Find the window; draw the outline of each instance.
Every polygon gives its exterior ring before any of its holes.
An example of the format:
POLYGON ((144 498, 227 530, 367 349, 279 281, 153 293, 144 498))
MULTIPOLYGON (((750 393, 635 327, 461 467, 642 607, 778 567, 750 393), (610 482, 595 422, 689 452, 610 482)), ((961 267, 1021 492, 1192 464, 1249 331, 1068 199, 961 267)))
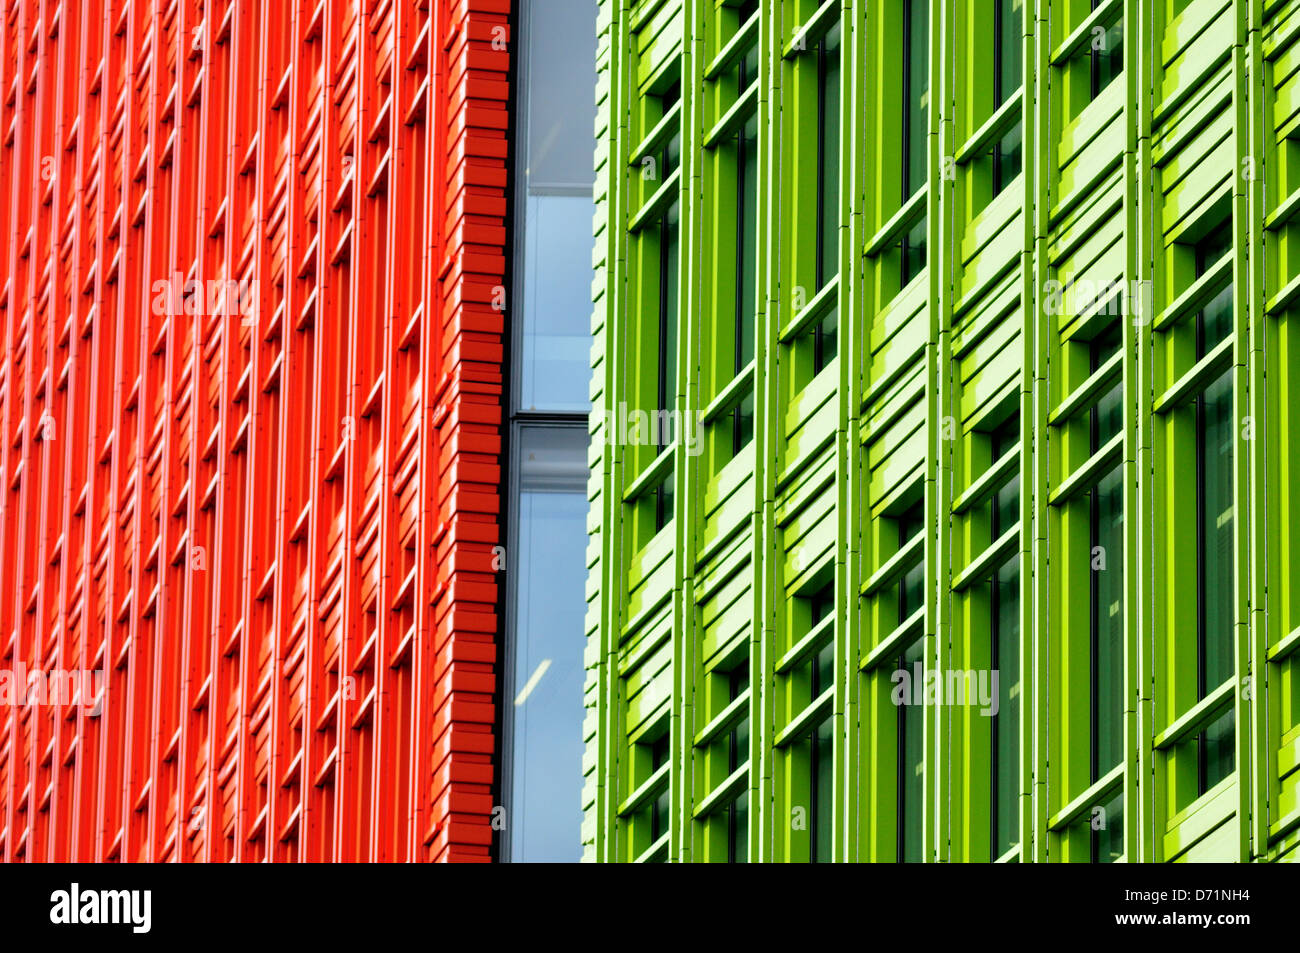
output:
MULTIPOLYGON (((727 862, 732 863, 743 863, 748 861, 748 786, 747 786, 726 809, 727 847, 727 862)), ((749 760, 749 719, 747 714, 729 733, 726 741, 728 752, 728 774, 733 773, 749 760)), ((749 689, 749 663, 747 659, 729 673, 729 700, 733 702, 740 698, 749 689)))
POLYGON ((582 629, 585 606, 587 482, 589 476, 586 429, 551 424, 518 427, 512 544, 508 551, 516 557, 508 575, 510 597, 506 713, 510 752, 504 768, 511 822, 507 830, 508 859, 515 861, 577 861, 580 857, 580 815, 584 665, 582 640, 573 636, 582 629))
MULTIPOLYGON (((928 3, 924 0, 903 0, 903 52, 901 75, 902 102, 901 202, 904 206, 927 182, 928 89, 929 57, 928 3)), ((918 210, 918 217, 906 225, 901 235, 900 262, 900 290, 925 268, 927 251, 927 224, 924 210, 918 210)))
MULTIPOLYGON (((1123 70, 1123 39, 1122 20, 1117 20, 1109 25, 1102 34, 1092 42, 1089 56, 1091 97, 1095 99, 1123 70)), ((1094 11, 1101 5, 1102 0, 1091 0, 1091 7, 1094 11)))
POLYGON ((716 241, 719 262, 725 263, 729 254, 734 262, 734 273, 729 274, 724 263, 713 283, 718 312, 712 330, 711 354, 702 357, 702 388, 711 388, 714 400, 725 394, 725 405, 709 406, 701 422, 717 428, 710 436, 714 473, 733 458, 754 438, 754 381, 752 373, 745 382, 735 383, 755 359, 758 299, 758 229, 760 218, 758 101, 759 84, 758 3, 749 2, 733 7, 720 7, 715 11, 717 64, 708 66, 706 102, 712 103, 717 124, 705 138, 705 196, 714 202, 712 220, 705 225, 706 232, 716 224, 718 232, 705 235, 704 242, 716 241), (728 221, 734 212, 734 232, 728 221))
MULTIPOLYGON (((659 273, 658 338, 658 368, 656 410, 673 410, 675 405, 678 316, 678 281, 680 206, 675 197, 665 211, 658 225, 659 273)), ((676 170, 680 163, 681 132, 675 131, 661 147, 660 166, 666 176, 676 170)), ((680 100, 680 83, 675 83, 662 97, 664 115, 668 114, 680 100)), ((672 444, 674 437, 671 425, 656 428, 661 450, 672 444)), ((664 416, 664 420, 671 422, 672 416, 664 416)))
POLYGON ((1052 64, 1063 71, 1061 91, 1063 113, 1061 118, 1067 123, 1082 112, 1085 107, 1098 98, 1123 71, 1123 4, 1112 0, 1091 0, 1078 12, 1085 17, 1070 24, 1069 36, 1053 55, 1052 64))
POLYGON ((927 247, 927 221, 923 216, 913 224, 904 234, 901 247, 900 278, 900 286, 904 287, 918 274, 924 269, 926 263, 927 247))
POLYGON ((905 204, 916 191, 925 185, 927 176, 928 84, 929 59, 928 0, 904 0, 902 45, 904 50, 901 79, 902 83, 902 200, 905 204))
MULTIPOLYGON (((755 356, 755 345, 757 294, 757 219, 758 215, 757 164, 757 116, 745 122, 737 138, 737 248, 733 374, 739 374, 755 356)), ((753 438, 753 392, 751 387, 749 394, 732 409, 732 455, 736 454, 753 438)), ((740 70, 742 89, 756 79, 757 62, 755 49, 754 63, 747 70, 748 56, 743 59, 740 70)))
MULTIPOLYGON (((896 854, 898 862, 923 862, 924 742, 924 706, 905 698, 897 707, 896 770, 896 797, 897 805, 896 854)), ((923 639, 918 638, 899 655, 896 662, 896 671, 908 673, 911 685, 924 684, 923 639)))
POLYGON ((1060 71, 1053 77, 1050 97, 1059 101, 1061 121, 1067 126, 1091 103, 1099 98, 1123 71, 1123 3, 1118 0, 1091 0, 1087 3, 1069 5, 1062 35, 1055 36, 1054 41, 1061 44, 1051 55, 1051 65, 1060 71))
MULTIPOLYGON (((1234 675, 1233 632, 1233 480, 1232 371, 1230 367, 1217 376, 1195 400, 1197 523, 1197 692, 1201 700, 1234 675)), ((1230 707, 1198 737, 1197 793, 1205 793, 1234 770, 1235 710, 1230 707)), ((1228 284, 1196 315, 1195 340, 1197 360, 1202 359, 1230 335, 1232 319, 1232 284, 1228 284)), ((1231 249, 1230 225, 1213 232, 1196 247, 1196 275, 1202 275, 1231 249)))
MULTIPOLYGON (((670 819, 671 789, 670 784, 664 784, 651 801, 648 810, 650 826, 650 842, 657 843, 670 829, 670 819)), ((657 772, 670 760, 670 739, 667 732, 651 744, 651 775, 657 772)))
POLYGON ((1066 818, 1052 829, 1065 836, 1060 844, 1067 860, 1114 861, 1123 851, 1121 819, 1123 785, 1125 617, 1124 610, 1124 496, 1123 441, 1124 411, 1123 322, 1114 319, 1122 290, 1117 284, 1106 296, 1092 298, 1091 318, 1063 341, 1060 356, 1069 392, 1048 421, 1062 435, 1057 453, 1061 472, 1047 502, 1060 513, 1061 539, 1056 582, 1064 593, 1049 642, 1052 664, 1060 683, 1050 687, 1062 711, 1088 716, 1056 719, 1050 729, 1062 753, 1050 765, 1049 790, 1065 802, 1087 803, 1086 819, 1066 818))
MULTIPOLYGON (((1022 60, 1023 56, 1022 41, 1022 0, 994 0, 994 90, 995 108, 1000 107, 1022 86, 1023 78, 1022 60)), ((993 196, 999 194, 1021 171, 1022 124, 1018 121, 993 147, 992 160, 993 196)))
MULTIPOLYGON (((924 604, 924 561, 920 560, 901 575, 898 584, 898 601, 899 605, 898 620, 900 625, 924 604)), ((900 550, 922 532, 924 525, 924 502, 922 499, 898 517, 898 545, 900 550)))
MULTIPOLYGON (((1118 464, 1103 475, 1089 493, 1090 577, 1089 583, 1090 603, 1090 777, 1095 784, 1121 761, 1123 736, 1123 501, 1121 469, 1118 464)), ((1089 444, 1092 455, 1098 453, 1122 428, 1122 380, 1117 379, 1089 410, 1089 444)), ((1090 343, 1090 371, 1097 372, 1120 348, 1120 325, 1114 324, 1090 343)), ((1094 854, 1103 832, 1093 830, 1094 854)))
MULTIPOLYGON (((897 861, 902 862, 919 862, 923 859, 921 834, 923 789, 922 763, 924 747, 922 706, 912 705, 907 698, 897 709, 897 770, 898 828, 896 834, 897 861)), ((898 581, 898 624, 902 624, 924 605, 924 560, 920 559, 901 574, 898 581)), ((920 499, 897 517, 898 547, 900 551, 924 531, 924 501, 920 499)), ((896 661, 896 670, 913 673, 912 685, 917 684, 913 667, 921 662, 922 641, 918 639, 901 653, 896 661)))
POLYGON ((786 131, 784 153, 789 158, 781 163, 781 228, 773 237, 780 251, 774 260, 778 280, 791 310, 784 314, 780 305, 774 311, 782 322, 777 341, 786 348, 778 360, 786 401, 792 401, 835 360, 838 352, 842 205, 840 188, 842 139, 841 116, 843 102, 841 58, 843 9, 823 3, 794 32, 793 41, 782 56, 780 122, 786 131))
POLYGON ((666 527, 672 520, 674 513, 674 493, 673 474, 671 469, 661 482, 657 483, 649 492, 653 508, 653 528, 656 533, 666 527))
MULTIPOLYGON (((991 541, 995 541, 1019 522, 1020 490, 1019 468, 1015 468, 993 495, 991 511, 991 541)), ((1020 446, 1019 416, 1014 415, 991 434, 991 462, 995 463, 1020 446)))
POLYGON ((591 286, 591 223, 594 210, 590 131, 596 115, 589 84, 595 67, 595 8, 585 4, 565 4, 563 8, 537 7, 538 0, 530 0, 520 6, 525 46, 520 60, 518 123, 515 128, 518 180, 523 184, 521 201, 514 213, 516 271, 520 278, 513 300, 522 302, 517 338, 517 398, 523 411, 583 413, 589 409, 591 286))
MULTIPOLYGON (((840 128, 840 28, 837 23, 819 42, 816 49, 818 77, 817 206, 816 287, 819 291, 838 275, 840 128)), ((817 321, 812 330, 814 375, 827 366, 837 353, 838 306, 833 306, 817 321)))
POLYGON ((1090 819, 1089 824, 1091 834, 1090 859, 1091 863, 1114 863, 1122 857, 1124 852, 1123 835, 1123 813, 1124 795, 1122 789, 1102 806, 1102 814, 1095 820, 1090 819))
POLYGON ((676 408, 679 336, 679 285, 680 247, 681 83, 672 73, 659 79, 657 89, 642 97, 639 114, 646 133, 632 155, 633 178, 641 183, 642 203, 628 227, 635 240, 637 269, 634 295, 639 299, 637 339, 629 354, 636 366, 628 402, 637 413, 651 402, 649 441, 628 438, 638 447, 632 455, 638 470, 636 494, 628 500, 634 512, 634 538, 641 547, 672 521, 674 513, 674 471, 670 451, 676 439, 676 408), (641 443, 652 445, 657 452, 648 462, 641 443))
POLYGON ((520 52, 517 121, 511 124, 516 178, 521 184, 520 199, 513 211, 512 262, 517 321, 511 320, 504 450, 505 563, 495 564, 504 599, 500 678, 501 705, 500 796, 511 821, 492 847, 502 861, 573 862, 581 857, 581 782, 584 665, 582 638, 586 579, 589 385, 592 180, 590 132, 594 109, 588 84, 596 57, 595 8, 576 3, 554 10, 529 0, 518 8, 525 43, 520 52))
MULTIPOLYGON (((809 826, 810 834, 810 861, 815 863, 833 861, 833 803, 834 790, 833 763, 834 759, 833 718, 829 715, 820 721, 810 736, 811 749, 809 826)), ((814 702, 834 686, 834 637, 821 648, 811 662, 811 697, 814 702)), ((819 591, 811 600, 811 620, 814 628, 834 611, 834 592, 833 584, 819 591)))
MULTIPOLYGON (((1020 573, 1018 547, 994 572, 989 582, 990 628, 990 669, 998 674, 999 705, 991 718, 991 860, 997 860, 1019 841, 1018 805, 1020 791, 1019 762, 1020 573)), ((994 495, 991 507, 991 537, 996 541, 1018 524, 1020 503, 1019 471, 1017 467, 994 495)), ((992 458, 994 463, 1020 445, 1019 419, 1016 415, 992 434, 992 458)))

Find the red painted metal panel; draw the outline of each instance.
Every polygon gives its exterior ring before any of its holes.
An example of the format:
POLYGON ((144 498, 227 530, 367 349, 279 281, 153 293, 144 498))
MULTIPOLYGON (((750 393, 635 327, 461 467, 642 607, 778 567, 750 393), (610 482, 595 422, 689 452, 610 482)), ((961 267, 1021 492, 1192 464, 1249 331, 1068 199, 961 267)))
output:
POLYGON ((0 0, 0 319, 5 349, 0 378, 0 673, 0 757, 0 856, 9 861, 488 860, 492 808, 497 584, 491 553, 499 538, 503 312, 493 305, 504 274, 509 0, 0 0))

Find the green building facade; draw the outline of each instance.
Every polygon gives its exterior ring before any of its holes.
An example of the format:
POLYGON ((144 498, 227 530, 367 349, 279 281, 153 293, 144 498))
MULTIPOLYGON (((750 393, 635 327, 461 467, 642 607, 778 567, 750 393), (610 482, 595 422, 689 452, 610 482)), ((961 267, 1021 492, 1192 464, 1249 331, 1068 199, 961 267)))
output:
POLYGON ((1300 0, 604 0, 600 2, 585 719, 584 858, 602 861, 1164 861, 1300 859, 1300 460, 1300 340, 1300 0))

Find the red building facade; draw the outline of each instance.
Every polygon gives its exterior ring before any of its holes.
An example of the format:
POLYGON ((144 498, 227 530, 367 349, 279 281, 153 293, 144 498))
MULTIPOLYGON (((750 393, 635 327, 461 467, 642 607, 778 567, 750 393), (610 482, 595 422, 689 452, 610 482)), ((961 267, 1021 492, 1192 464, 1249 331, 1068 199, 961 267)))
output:
POLYGON ((8 861, 405 861, 489 859, 493 816, 510 58, 510 0, 4 0, 0 69, 0 424, 0 859, 8 861))

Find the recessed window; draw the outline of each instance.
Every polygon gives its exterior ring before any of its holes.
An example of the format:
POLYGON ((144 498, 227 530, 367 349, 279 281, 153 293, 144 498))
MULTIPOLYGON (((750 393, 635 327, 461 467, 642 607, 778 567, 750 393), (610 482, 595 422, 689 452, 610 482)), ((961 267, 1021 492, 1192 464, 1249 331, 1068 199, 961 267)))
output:
MULTIPOLYGON (((748 861, 748 831, 749 799, 747 786, 726 809, 727 847, 727 860, 731 863, 743 863, 748 861)), ((728 761, 728 775, 734 773, 748 760, 750 735, 748 714, 729 733, 726 740, 728 761)), ((740 698, 749 688, 749 664, 747 659, 728 672, 728 698, 731 703, 740 698)))
MULTIPOLYGON (((1090 45, 1089 59, 1091 96, 1094 100, 1123 70, 1123 20, 1118 20, 1104 29, 1100 35, 1096 35, 1090 45)), ((1091 0, 1091 7, 1094 11, 1104 0, 1091 0)))
MULTIPOLYGON (((834 783, 833 772, 834 756, 833 717, 827 714, 810 733, 809 820, 810 862, 830 862, 833 858, 833 812, 834 783)), ((833 630, 831 637, 808 663, 810 680, 810 701, 815 701, 834 686, 834 639, 833 630)), ((834 613, 834 586, 832 582, 810 597, 810 631, 834 613)))
MULTIPOLYGON (((660 277, 658 323, 658 364, 656 410, 673 410, 675 405, 678 322, 679 205, 675 200, 667 210, 659 226, 659 271, 660 277)), ((671 444, 674 438, 671 425, 672 415, 664 417, 670 425, 656 430, 661 449, 671 444)))
MULTIPOLYGON (((896 705, 896 800, 897 804, 896 857, 898 862, 916 863, 923 861, 924 779, 924 705, 911 703, 911 697, 905 697, 902 704, 896 705)), ((924 684, 923 639, 916 639, 896 659, 896 671, 907 673, 912 685, 924 684)))
MULTIPOLYGON (((1197 520, 1197 697, 1202 699, 1232 677, 1235 671, 1233 627, 1234 558, 1233 545, 1233 396, 1231 366, 1215 378, 1195 400, 1197 520)), ((1204 794, 1235 769, 1235 710, 1230 708, 1198 736, 1198 792, 1204 794)), ((1231 334, 1233 288, 1229 282, 1196 317, 1196 352, 1199 360, 1231 334)), ((1195 249, 1198 276, 1204 273, 1231 249, 1231 223, 1207 236, 1195 249)))
MULTIPOLYGON (((665 784, 651 802, 648 809, 650 826, 650 842, 654 843, 669 831, 670 820, 671 788, 670 784, 665 784)), ((651 776, 669 762, 670 751, 670 738, 666 731, 661 737, 651 743, 651 776)))
POLYGON ((901 80, 902 84, 902 199, 904 203, 919 189, 925 185, 927 173, 927 156, 929 57, 928 0, 904 0, 902 46, 904 51, 901 80))
MULTIPOLYGON (((837 23, 819 40, 815 50, 817 73, 817 176, 816 181, 817 227, 815 255, 815 285, 819 291, 839 274, 839 240, 840 104, 841 95, 840 28, 837 23)), ((812 345, 812 367, 814 375, 820 373, 836 357, 838 344, 838 303, 832 303, 808 332, 812 345)))
POLYGON ((818 43, 816 52, 818 76, 818 170, 817 183, 818 225, 816 263, 816 285, 819 290, 838 274, 839 181, 840 155, 840 87, 841 81, 840 28, 837 23, 818 43))
MULTIPOLYGON (((995 110, 1007 101, 1022 85, 1022 35, 1023 21, 1022 0, 994 0, 994 88, 995 110)), ((1022 124, 1018 122, 994 144, 992 159, 993 196, 998 194, 1021 172, 1022 152, 1022 124)))
MULTIPOLYGON (((1089 562, 1090 624, 1090 776, 1094 783, 1118 764, 1122 756, 1123 728, 1123 490, 1120 465, 1114 466, 1088 493, 1090 540, 1089 562)), ((1122 430, 1122 380, 1116 380, 1089 410, 1090 451, 1095 454, 1122 430)), ((1120 328, 1117 322, 1090 342, 1090 366, 1095 373, 1120 349, 1120 328)))
POLYGON ((918 274, 923 270, 926 264, 927 246, 927 218, 921 217, 904 233, 901 245, 900 276, 900 287, 904 287, 918 274))
MULTIPOLYGON (((1018 809, 1020 788, 1019 753, 1020 559, 1018 547, 994 571, 988 583, 990 650, 990 670, 998 675, 999 704, 990 719, 991 835, 991 859, 998 859, 1019 841, 1018 809)), ((991 537, 996 540, 1016 526, 1019 520, 1020 495, 1018 466, 993 495, 991 537)), ((1014 416, 992 433, 991 445, 994 463, 1020 444, 1019 416, 1014 416)))
POLYGON ((1090 861, 1094 863, 1113 863, 1119 860, 1124 854, 1123 835, 1123 817, 1124 795, 1122 789, 1102 806, 1102 814, 1089 816, 1090 839, 1090 861))
POLYGON ((517 408, 523 412, 584 413, 590 409, 591 225, 594 210, 591 129, 597 112, 590 88, 595 62, 595 7, 583 4, 548 5, 532 0, 519 6, 525 47, 520 58, 519 120, 514 129, 518 159, 517 178, 522 191, 515 210, 516 298, 522 306, 513 313, 518 317, 515 398, 517 408))
MULTIPOLYGON (((924 604, 924 562, 922 558, 900 576, 898 584, 898 621, 900 625, 924 604)), ((898 535, 898 546, 900 550, 910 543, 914 537, 922 532, 924 524, 924 501, 919 501, 898 517, 897 521, 898 535)))
POLYGON ((665 528, 672 519, 674 514, 674 484, 672 470, 666 477, 649 491, 654 514, 653 525, 656 532, 665 528))
MULTIPOLYGON (((1020 474, 1017 466, 993 494, 991 506, 991 539, 996 540, 1019 521, 1020 497, 1020 474)), ((1020 423, 1018 414, 1003 424, 991 434, 990 442, 992 463, 996 461, 1020 446, 1020 423)))
POLYGON ((1018 842, 1019 766, 1019 689, 1020 583, 1019 556, 1017 552, 997 569, 990 583, 991 649, 991 670, 998 673, 999 706, 991 718, 991 773, 993 781, 992 844, 991 860, 997 859, 1018 842))

